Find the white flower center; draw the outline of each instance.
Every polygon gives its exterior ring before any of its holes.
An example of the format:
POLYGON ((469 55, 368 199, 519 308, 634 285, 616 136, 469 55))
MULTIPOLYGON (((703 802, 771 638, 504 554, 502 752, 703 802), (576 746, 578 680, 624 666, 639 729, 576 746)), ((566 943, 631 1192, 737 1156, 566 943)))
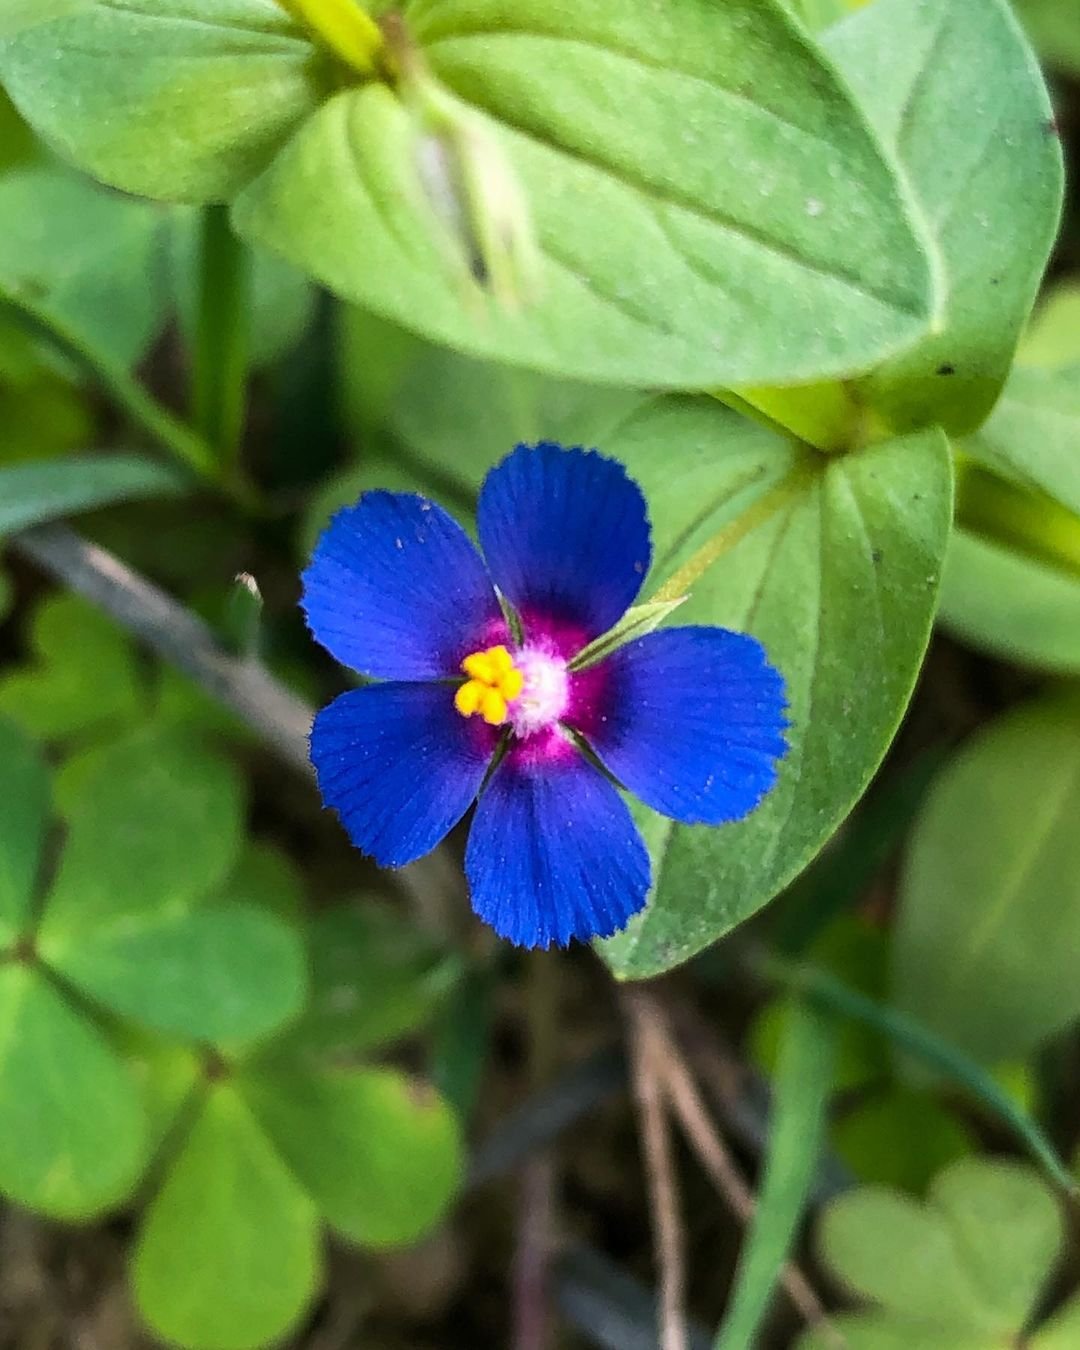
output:
POLYGON ((566 711, 569 701, 569 680, 566 662, 560 657, 540 647, 526 647, 514 654, 514 663, 523 676, 522 693, 509 704, 508 719, 515 734, 521 739, 551 727, 559 721, 566 711))

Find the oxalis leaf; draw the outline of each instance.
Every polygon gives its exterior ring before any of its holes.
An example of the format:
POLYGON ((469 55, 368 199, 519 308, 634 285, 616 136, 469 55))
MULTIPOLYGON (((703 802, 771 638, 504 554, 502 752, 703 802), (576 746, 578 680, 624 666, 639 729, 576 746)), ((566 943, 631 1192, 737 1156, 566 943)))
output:
POLYGON ((863 394, 900 430, 939 423, 955 434, 970 431, 986 417, 1005 379, 1021 329, 1028 317, 1057 228, 1063 191, 1062 159, 1051 106, 1037 62, 1006 0, 877 0, 827 32, 823 44, 846 76, 885 143, 894 148, 919 201, 936 248, 940 279, 947 297, 943 319, 933 335, 885 365, 866 382, 863 394))
POLYGON ((822 456, 800 448, 705 399, 659 398, 616 432, 606 446, 643 485, 654 523, 656 577, 665 579, 657 598, 691 592, 678 622, 716 624, 756 634, 785 678, 790 706, 789 750, 776 788, 747 820, 718 828, 679 826, 642 808, 639 815, 653 859, 654 889, 650 905, 624 932, 602 945, 605 959, 620 978, 643 978, 675 966, 730 930, 776 894, 817 852, 859 797, 880 761, 906 706, 927 642, 951 516, 951 468, 945 436, 935 429, 844 456, 822 456))
POLYGON ((339 294, 462 350, 577 378, 674 386, 798 380, 864 367, 919 335, 934 309, 928 264, 893 168, 818 52, 771 0, 672 0, 660 11, 623 0, 585 6, 548 0, 447 0, 407 6, 405 17, 429 74, 455 111, 445 114, 498 151, 507 185, 521 190, 539 253, 525 304, 515 310, 487 305, 465 278, 461 239, 431 203, 456 192, 447 144, 386 86, 374 83, 340 92, 324 104, 234 205, 239 230, 284 253, 339 294), (419 165, 434 160, 445 180, 435 192, 419 165))

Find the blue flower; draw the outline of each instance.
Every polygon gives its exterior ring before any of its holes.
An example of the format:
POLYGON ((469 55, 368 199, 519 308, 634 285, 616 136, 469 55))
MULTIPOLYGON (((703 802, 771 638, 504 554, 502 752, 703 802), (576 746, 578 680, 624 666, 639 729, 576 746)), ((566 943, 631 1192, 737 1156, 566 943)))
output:
POLYGON ((373 491, 332 518, 304 575, 303 605, 313 634, 339 661, 380 682, 343 694, 316 716, 310 750, 324 802, 337 811, 353 843, 385 867, 401 867, 433 849, 478 799, 464 859, 474 910, 501 935, 522 947, 542 947, 613 934, 644 905, 651 881, 647 851, 613 778, 657 811, 683 822, 716 825, 746 816, 772 787, 785 748, 784 683, 755 638, 702 625, 661 629, 627 642, 593 666, 574 672, 568 664, 586 644, 612 627, 635 601, 648 569, 651 551, 646 502, 621 465, 591 450, 519 446, 485 477, 476 517, 483 560, 463 530, 440 507, 418 495, 373 491), (500 597, 517 618, 511 626, 500 597))

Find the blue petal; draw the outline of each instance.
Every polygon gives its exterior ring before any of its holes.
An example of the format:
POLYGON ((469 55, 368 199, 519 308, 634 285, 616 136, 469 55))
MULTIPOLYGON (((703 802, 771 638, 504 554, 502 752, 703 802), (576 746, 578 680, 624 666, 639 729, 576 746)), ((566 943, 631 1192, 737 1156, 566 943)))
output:
POLYGON ((452 707, 453 690, 447 685, 386 683, 347 692, 317 714, 311 735, 311 755, 324 803, 338 812, 352 843, 384 867, 403 866, 429 852, 463 816, 477 794, 494 749, 497 734, 478 719, 464 719, 452 707))
POLYGON ((531 763, 514 750, 500 765, 480 799, 468 841, 465 863, 474 912, 511 943, 532 948, 608 936, 622 928, 645 903, 650 881, 649 857, 629 811, 611 782, 569 746, 560 758, 531 763))
POLYGON ((685 627, 654 631, 619 648, 596 669, 601 692, 588 725, 579 727, 613 775, 655 810, 686 823, 719 824, 741 818, 755 808, 777 779, 777 763, 787 752, 784 681, 757 640, 745 635, 710 627, 685 627))
POLYGON ((457 674, 462 658, 505 633, 494 589, 479 556, 464 531, 442 508, 413 493, 365 492, 356 506, 338 511, 320 539, 304 576, 303 607, 313 634, 337 660, 365 674, 384 679, 420 680, 457 674))
POLYGON ((527 620, 533 613, 542 620, 556 620, 578 630, 584 641, 602 634, 618 620, 637 596, 650 562, 649 522, 642 492, 620 464, 595 452, 543 443, 535 447, 519 446, 488 474, 481 489, 478 506, 478 535, 494 582, 527 620))

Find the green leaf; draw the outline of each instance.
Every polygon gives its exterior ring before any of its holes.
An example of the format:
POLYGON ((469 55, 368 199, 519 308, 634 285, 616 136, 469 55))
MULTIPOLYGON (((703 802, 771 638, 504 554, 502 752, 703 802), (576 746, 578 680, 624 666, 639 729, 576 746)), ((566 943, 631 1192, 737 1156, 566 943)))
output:
POLYGON ((1080 672, 1080 575, 1032 555, 1014 545, 957 528, 950 540, 942 582, 939 618, 942 626, 966 643, 1020 664, 1063 673, 1080 672))
POLYGON ((169 1041, 126 1025, 116 1029, 118 1047, 139 1087, 148 1121, 150 1146, 147 1153, 153 1158, 169 1138, 185 1108, 201 1106, 195 1097, 204 1081, 205 1070, 204 1055, 198 1048, 169 1041))
POLYGON ((189 480, 174 470, 147 458, 125 454, 57 456, 44 462, 0 468, 0 537, 60 517, 94 509, 111 502, 178 495, 189 487, 189 480))
POLYGON ((282 1336, 298 1321, 320 1281, 319 1225, 314 1205, 278 1156, 236 1090, 228 1083, 213 1084, 190 1134, 149 1209, 136 1245, 133 1263, 134 1292, 140 1312, 158 1337, 198 1350, 246 1350, 282 1336))
POLYGON ((580 379, 668 387, 798 381, 863 368, 919 335, 934 309, 928 264, 895 172, 829 66, 773 0, 730 0, 722 6, 672 0, 661 16, 631 0, 555 8, 544 0, 412 1, 405 19, 421 49, 428 82, 439 81, 440 126, 425 126, 414 106, 378 82, 339 92, 321 107, 234 205, 240 231, 281 252, 340 295, 463 351, 580 379), (490 305, 470 282, 457 222, 473 214, 458 185, 487 174, 501 206, 521 197, 541 255, 526 304, 490 305), (452 162, 463 138, 481 161, 455 178, 452 162))
POLYGON ((900 1086, 892 1086, 853 1107, 834 1125, 831 1138, 837 1156, 862 1181, 886 1185, 921 1195, 939 1170, 959 1158, 977 1151, 977 1141, 959 1118, 928 1094, 900 1086))
POLYGON ((715 1341, 716 1350, 742 1350, 754 1344, 795 1235, 819 1159, 826 1112, 831 1091, 834 1038, 831 1022, 818 1011, 800 1004, 790 1016, 775 1083, 768 1149, 758 1198, 735 1279, 734 1291, 715 1341))
POLYGON ((29 640, 36 659, 31 664, 15 667, 0 677, 0 713, 41 739, 61 739, 116 730, 139 719, 146 712, 147 696, 130 639, 107 617, 76 595, 62 594, 47 597, 38 607, 30 626, 29 640))
POLYGON ((785 0, 789 8, 810 30, 816 32, 827 28, 864 4, 867 0, 785 0))
POLYGON ((1062 1216, 1053 1198, 1030 1168, 1002 1160, 971 1158, 956 1161, 936 1178, 925 1206, 894 1191, 872 1186, 842 1195, 825 1211, 818 1238, 823 1260, 851 1290, 902 1319, 953 1331, 959 1337, 980 1332, 1005 1340, 1021 1332, 1050 1273, 1064 1237, 1062 1216))
POLYGON ((53 889, 46 903, 40 941, 66 943, 79 933, 92 932, 107 920, 123 915, 141 917, 180 912, 218 887, 234 866, 240 848, 243 805, 241 787, 231 766, 180 731, 142 730, 97 752, 91 768, 80 776, 68 813, 68 836, 53 889))
POLYGON ((392 1071, 380 1069, 312 1072, 282 1067, 249 1073, 244 1087, 256 1113, 293 1172, 308 1189, 328 1222, 346 1237, 367 1246, 390 1246, 413 1242, 441 1220, 461 1180, 464 1159, 461 1132, 455 1116, 434 1090, 392 1071))
POLYGON ((570 664, 572 670, 582 670, 597 663, 620 646, 655 629, 661 624, 684 603, 687 597, 683 596, 669 599, 648 602, 631 607, 617 624, 606 633, 595 639, 580 651, 570 664))
POLYGON ((1080 1296, 1075 1296, 1056 1312, 1027 1342, 1028 1350, 1074 1350, 1075 1345, 1080 1344, 1080 1296))
POLYGON ((121 6, 94 0, 80 12, 16 36, 0 53, 0 74, 15 104, 35 129, 59 152, 101 180, 140 195, 189 202, 224 200, 258 172, 300 121, 315 108, 328 73, 325 61, 282 8, 265 0, 218 0, 211 12, 201 0, 129 0, 121 6))
POLYGON ((1080 284, 1066 280, 1048 288, 1043 297, 1020 344, 1016 361, 1020 366, 1053 369, 1080 364, 1080 284))
POLYGON ((1045 61, 1075 76, 1080 74, 1080 15, 1070 0, 1016 0, 1017 9, 1034 43, 1045 61))
POLYGON ((190 913, 136 912, 86 929, 62 930, 54 923, 38 944, 42 957, 79 990, 115 1012, 153 1030, 217 1044, 234 1044, 267 1035, 300 1012, 308 988, 304 946, 292 927, 260 909, 234 902, 226 905, 203 906, 190 913))
POLYGON ((947 296, 944 316, 932 335, 883 366, 866 381, 866 395, 899 431, 939 423, 953 434, 977 428, 991 409, 1009 369, 1016 343, 1030 311, 1057 230, 1063 190, 1062 158, 1049 99, 1037 62, 1005 0, 876 0, 827 33, 823 43, 852 86, 884 142, 894 149, 909 178, 938 251, 938 264, 947 296))
POLYGON ((12 724, 0 719, 0 942, 10 943, 23 933, 32 910, 50 804, 49 774, 44 759, 34 744, 12 724))
POLYGON ((419 1029, 427 1022, 460 975, 459 963, 438 949, 430 939, 390 911, 365 900, 357 904, 333 908, 315 916, 310 925, 310 953, 313 991, 310 1003, 302 1018, 271 1047, 275 1055, 300 1056, 318 1060, 351 1061, 363 1052, 419 1029))
POLYGON ((679 621, 714 624, 755 633, 786 680, 790 712, 789 747, 776 788, 746 821, 718 828, 679 826, 643 810, 639 813, 654 862, 654 894, 649 908, 603 948, 605 958, 621 978, 642 978, 670 968, 723 935, 774 896, 818 851, 865 789, 902 716, 925 649, 951 516, 951 469, 944 435, 931 431, 839 457, 806 452, 708 400, 660 399, 623 426, 604 448, 624 462, 644 489, 652 514, 657 577, 667 579, 655 598, 691 592, 679 621))
MULTIPOLYGON (((830 1319, 830 1326, 842 1337, 845 1350, 1002 1350, 1000 1339, 983 1332, 966 1332, 953 1327, 932 1326, 896 1315, 868 1313, 842 1316, 830 1319)), ((809 1330, 797 1341, 797 1350, 833 1350, 837 1338, 826 1331, 809 1330)))
POLYGON ((284 920, 297 921, 304 912, 306 900, 304 881, 299 869, 290 855, 272 844, 248 840, 235 868, 222 887, 222 893, 230 902, 258 906, 284 920))
POLYGON ((894 938, 894 992, 898 1004, 972 1055, 988 1063, 1025 1055, 1080 1014, 1080 997, 1073 956, 1080 939, 1080 842, 1075 825, 1080 809, 1080 708, 1048 702, 1029 705, 1001 718, 970 740, 936 781, 913 832, 902 881, 900 910, 894 938))
POLYGON ((1028 488, 1042 491, 1070 510, 1080 514, 1080 363, 1053 370, 1015 367, 993 412, 978 434, 963 444, 964 452, 988 468, 1028 488))
POLYGON ((73 1009, 55 990, 42 972, 24 964, 10 963, 0 967, 0 1188, 15 1201, 56 1218, 77 1219, 97 1214, 121 1200, 135 1181, 145 1158, 146 1124, 134 1080, 91 1021, 73 1009))
POLYGON ((0 214, 6 225, 0 236, 0 298, 19 310, 61 328, 125 368, 136 364, 165 323, 165 301, 157 255, 162 215, 153 205, 107 191, 82 175, 50 162, 18 168, 0 177, 0 214))
POLYGON ((1 0, 0 5, 0 41, 11 38, 21 31, 68 15, 88 6, 91 0, 1 0))

